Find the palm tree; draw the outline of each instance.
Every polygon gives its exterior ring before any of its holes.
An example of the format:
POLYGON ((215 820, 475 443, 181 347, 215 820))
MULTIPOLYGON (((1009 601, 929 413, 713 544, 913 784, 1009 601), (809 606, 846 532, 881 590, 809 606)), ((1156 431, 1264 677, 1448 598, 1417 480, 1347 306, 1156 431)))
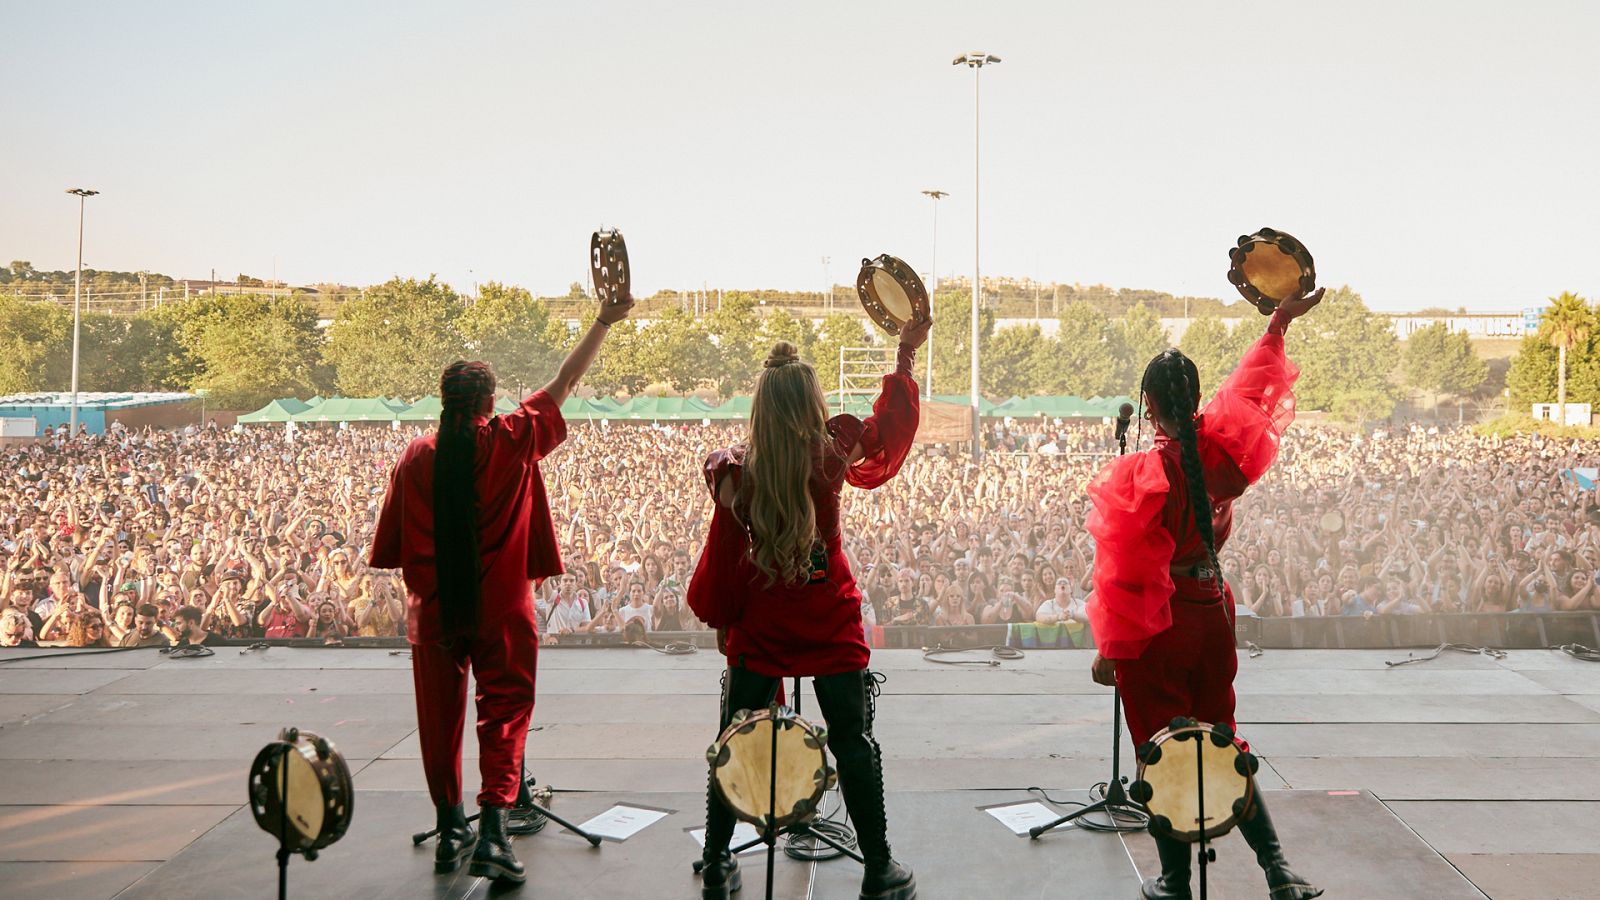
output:
POLYGON ((1551 300, 1551 304, 1541 315, 1539 326, 1539 337, 1558 349, 1557 423, 1566 425, 1566 382, 1568 349, 1586 342, 1595 323, 1594 313, 1583 298, 1571 292, 1564 292, 1551 300))

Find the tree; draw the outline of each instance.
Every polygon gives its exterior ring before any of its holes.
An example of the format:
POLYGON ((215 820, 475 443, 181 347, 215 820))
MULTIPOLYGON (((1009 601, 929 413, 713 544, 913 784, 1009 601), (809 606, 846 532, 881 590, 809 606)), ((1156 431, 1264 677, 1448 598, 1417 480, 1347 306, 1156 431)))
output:
POLYGON ((466 347, 454 324, 463 307, 454 291, 431 276, 425 281, 397 278, 367 290, 363 298, 342 304, 328 332, 325 356, 336 372, 338 390, 352 396, 420 396, 436 393, 441 370, 452 361, 466 356, 466 347))
POLYGON ((1111 326, 1109 318, 1085 301, 1078 300, 1065 305, 1058 319, 1059 327, 1051 352, 1051 365, 1041 387, 1047 392, 1085 397, 1113 393, 1114 363, 1109 337, 1111 326))
POLYGON ((0 358, 6 361, 0 368, 0 394, 68 389, 70 380, 71 312, 56 303, 0 296, 0 358))
POLYGON ((1541 314, 1538 330, 1539 337, 1558 349, 1557 407, 1561 412, 1558 420, 1565 421, 1567 366, 1568 351, 1587 341, 1595 323, 1594 313, 1583 298, 1570 292, 1564 292, 1551 300, 1551 305, 1541 314))
POLYGON ((480 287, 477 301, 461 313, 455 323, 470 355, 490 363, 501 386, 519 395, 526 395, 551 378, 560 362, 560 356, 552 342, 551 319, 547 309, 525 289, 488 281, 480 287))
MULTIPOLYGON (((965 293, 940 294, 935 307, 937 314, 930 340, 931 350, 923 350, 933 354, 934 366, 934 389, 935 393, 967 395, 970 390, 971 358, 971 296, 965 293)), ((979 337, 980 367, 985 365, 983 357, 994 328, 995 315, 992 307, 985 305, 979 308, 979 337)))
POLYGON ((840 352, 842 348, 869 346, 871 342, 864 317, 848 313, 834 313, 823 319, 812 347, 811 362, 825 391, 831 391, 839 388, 839 372, 840 352))
MULTIPOLYGON (((1556 395, 1558 383, 1559 353, 1549 342, 1535 335, 1527 335, 1523 339, 1517 353, 1513 356, 1506 375, 1506 385, 1512 407, 1524 413, 1528 412, 1532 404, 1549 402, 1549 398, 1556 395)), ((1581 403, 1579 391, 1574 390, 1574 400, 1581 403)))
POLYGON ((1003 397, 1041 392, 1055 365, 1053 343, 1044 338, 1038 325, 1006 327, 998 330, 989 341, 982 364, 982 387, 987 394, 1003 397))
POLYGON ((1122 318, 1113 322, 1109 334, 1113 363, 1113 381, 1109 392, 1135 394, 1145 367, 1155 356, 1170 346, 1170 340, 1155 311, 1141 302, 1132 307, 1122 318))
POLYGON ((799 349, 802 358, 810 358, 816 337, 815 330, 809 320, 798 317, 786 309, 780 307, 769 312, 761 322, 759 349, 770 350, 770 346, 780 340, 788 341, 799 349))
POLYGON ((682 309, 675 307, 666 310, 639 333, 640 343, 634 361, 645 383, 664 383, 677 392, 693 391, 703 381, 715 377, 720 354, 703 325, 682 309))
POLYGON ((1252 338, 1249 331, 1252 320, 1247 318, 1231 330, 1221 318, 1213 315, 1205 315, 1195 319, 1185 331, 1180 342, 1180 350, 1196 364, 1203 392, 1212 392, 1234 370, 1252 338))
POLYGON ((729 292, 716 310, 706 317, 704 327, 716 339, 716 359, 714 367, 700 374, 716 385, 719 395, 725 398, 742 391, 749 391, 768 349, 762 345, 762 321, 757 309, 758 302, 754 296, 741 292, 729 292))
POLYGON ((1392 411, 1396 392, 1388 377, 1396 364, 1396 339, 1387 318, 1369 311, 1358 294, 1346 286, 1328 291, 1320 305, 1308 315, 1297 320, 1288 331, 1286 341, 1288 356, 1301 368, 1301 376, 1294 388, 1298 404, 1303 408, 1328 410, 1365 420, 1387 417, 1392 411))
POLYGON ((298 296, 275 298, 259 295, 229 295, 206 302, 200 315, 187 318, 178 338, 200 366, 188 387, 209 390, 211 406, 226 409, 253 409, 281 397, 313 394, 326 388, 329 374, 322 366, 316 313, 298 296))
POLYGON ((1412 387, 1432 394, 1435 407, 1440 393, 1461 396, 1472 393, 1488 378, 1487 365, 1475 352, 1467 335, 1463 332, 1452 333, 1443 322, 1436 322, 1412 333, 1403 352, 1403 364, 1407 383, 1412 387))

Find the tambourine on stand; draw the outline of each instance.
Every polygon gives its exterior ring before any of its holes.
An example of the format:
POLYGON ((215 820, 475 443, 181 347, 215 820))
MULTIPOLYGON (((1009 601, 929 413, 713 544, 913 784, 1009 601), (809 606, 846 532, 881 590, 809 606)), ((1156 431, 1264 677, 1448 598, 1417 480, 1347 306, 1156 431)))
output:
POLYGON ((1148 829, 1152 835, 1198 845, 1200 898, 1207 897, 1207 865, 1215 860, 1215 851, 1207 843, 1231 830, 1250 813, 1255 801, 1253 776, 1259 767, 1258 758, 1240 746, 1231 727, 1179 717, 1137 749, 1138 776, 1129 789, 1129 796, 1146 807, 1150 815, 1148 829), (1190 741, 1195 745, 1192 754, 1185 745, 1190 741))
POLYGON ((340 839, 348 829, 353 811, 353 781, 347 764, 332 742, 314 733, 291 727, 282 730, 277 741, 269 743, 258 753, 250 769, 248 783, 250 808, 259 827, 278 838, 278 897, 286 898, 289 855, 299 852, 308 862, 316 859, 319 851, 340 839))

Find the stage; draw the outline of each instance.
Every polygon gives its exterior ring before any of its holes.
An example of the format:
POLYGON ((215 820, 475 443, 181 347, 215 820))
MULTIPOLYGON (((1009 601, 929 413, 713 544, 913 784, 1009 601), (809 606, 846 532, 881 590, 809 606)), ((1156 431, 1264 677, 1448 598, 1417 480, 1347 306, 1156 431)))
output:
MULTIPOLYGON (((274 840, 256 827, 245 804, 245 767, 281 726, 296 725, 331 737, 350 762, 358 789, 350 832, 314 862, 291 862, 291 897, 481 897, 498 893, 476 878, 431 875, 431 845, 413 849, 409 835, 432 824, 415 742, 409 661, 401 650, 278 648, 246 653, 223 647, 211 658, 169 660, 154 649, 54 657, 54 651, 3 651, 0 676, 0 897, 267 897, 275 887, 274 840)), ((1454 654, 1420 665, 1386 668, 1405 651, 1270 650, 1255 660, 1240 653, 1240 727, 1263 759, 1260 778, 1294 867, 1336 898, 1573 898, 1593 896, 1600 852, 1600 668, 1548 650, 1513 650, 1505 660, 1454 654)), ((1131 897, 1156 864, 1150 838, 1061 829, 1036 841, 1014 835, 978 807, 1031 799, 1025 788, 1043 785, 1056 799, 1078 799, 1110 773, 1110 693, 1088 680, 1088 652, 1045 650, 995 668, 938 666, 911 649, 875 652, 873 665, 889 676, 878 705, 894 851, 917 870, 922 897, 1131 897)), ((687 831, 704 823, 705 748, 714 736, 719 660, 712 652, 670 657, 644 649, 544 649, 527 765, 540 782, 556 788, 555 811, 580 822, 620 801, 672 812, 630 839, 595 848, 554 826, 516 843, 531 876, 522 894, 544 898, 698 897, 690 866, 698 851, 687 831)), ((853 898, 860 868, 847 860, 803 863, 779 855, 777 897, 853 898)), ((1263 897, 1265 885, 1243 840, 1231 834, 1218 842, 1211 897, 1263 897)), ((745 898, 761 897, 765 856, 744 856, 745 898)), ((475 745, 468 729, 466 777, 469 795, 476 783, 475 745)))

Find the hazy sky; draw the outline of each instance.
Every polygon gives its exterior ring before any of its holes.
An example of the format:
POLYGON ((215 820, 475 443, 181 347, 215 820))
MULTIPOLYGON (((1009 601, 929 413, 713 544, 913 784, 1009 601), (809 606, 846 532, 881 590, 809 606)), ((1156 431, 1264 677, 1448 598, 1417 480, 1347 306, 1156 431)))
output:
POLYGON ((1600 2, 1190 2, 419 3, 1 3, 0 255, 58 269, 74 264, 76 203, 63 189, 91 186, 86 265, 192 276, 250 274, 357 284, 432 272, 460 287, 492 277, 551 293, 584 276, 588 233, 604 222, 627 234, 638 290, 711 286, 821 289, 826 255, 834 282, 850 282, 861 257, 888 251, 928 269, 933 218, 922 188, 943 188, 937 269, 970 274, 973 254, 973 72, 949 64, 959 52, 981 48, 1005 59, 983 73, 983 273, 1231 297, 1225 253, 1235 236, 1268 224, 1297 234, 1313 249, 1324 284, 1350 283, 1378 308, 1516 309, 1563 290, 1600 294, 1600 2))

